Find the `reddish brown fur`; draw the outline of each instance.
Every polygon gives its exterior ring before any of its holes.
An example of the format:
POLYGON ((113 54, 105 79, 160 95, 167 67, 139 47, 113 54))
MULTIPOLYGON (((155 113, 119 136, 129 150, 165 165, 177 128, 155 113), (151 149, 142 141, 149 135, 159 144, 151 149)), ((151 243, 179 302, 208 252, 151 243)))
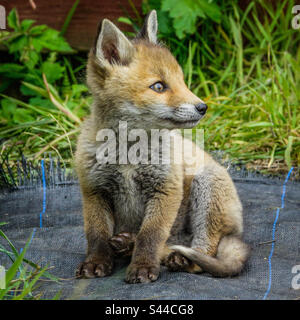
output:
MULTIPOLYGON (((131 283, 155 281, 158 277, 161 260, 172 269, 199 273, 202 269, 198 266, 204 261, 205 270, 209 271, 210 260, 206 257, 216 256, 220 243, 223 244, 219 256, 225 259, 227 264, 225 269, 219 266, 217 261, 213 260, 214 272, 220 274, 232 274, 241 268, 247 256, 247 248, 233 239, 241 236, 242 230, 242 208, 234 186, 227 172, 202 150, 198 150, 199 158, 192 174, 185 173, 189 166, 185 163, 175 165, 173 159, 160 178, 157 166, 122 165, 117 168, 113 166, 103 167, 97 166, 95 154, 97 132, 103 128, 111 128, 115 130, 122 111, 135 126, 138 119, 142 127, 144 118, 136 119, 136 114, 152 106, 176 113, 184 104, 188 104, 196 114, 196 105, 202 101, 190 91, 185 84, 182 70, 176 60, 166 48, 146 40, 136 40, 131 43, 110 22, 106 21, 109 41, 115 40, 115 45, 106 44, 103 56, 101 53, 102 43, 98 44, 96 49, 90 52, 87 69, 87 81, 94 98, 90 117, 86 119, 79 138, 76 156, 76 165, 83 197, 83 210, 86 236, 88 241, 87 259, 79 266, 78 276, 103 276, 111 274, 114 254, 112 248, 117 236, 112 239, 117 219, 125 224, 132 216, 130 211, 138 212, 130 226, 139 228, 137 235, 130 239, 135 242, 134 246, 130 246, 130 240, 124 242, 124 249, 133 247, 132 259, 127 271, 126 280, 131 283), (204 212, 197 212, 206 216, 206 224, 192 236, 197 240, 203 234, 207 235, 207 243, 204 248, 198 247, 191 249, 183 247, 176 252, 165 243, 182 230, 190 203, 191 186, 196 176, 203 189, 196 195, 206 194, 206 180, 211 182, 207 189, 214 189, 201 199, 208 204, 204 212), (114 203, 109 203, 110 197, 98 186, 103 174, 107 174, 113 180, 115 176, 119 177, 118 183, 124 188, 132 188, 136 186, 136 179, 141 178, 139 182, 143 187, 143 179, 149 179, 152 184, 150 190, 151 195, 143 204, 136 202, 142 192, 134 189, 135 195, 129 194, 127 199, 121 199, 126 209, 114 213, 114 203), (230 246, 233 242, 235 248, 242 247, 244 251, 236 269, 230 267, 230 246), (149 87, 159 81, 167 84, 167 89, 162 93, 156 92, 149 87), (197 257, 197 252, 202 254, 193 262, 182 256, 186 251, 188 257, 197 257), (197 172, 200 166, 204 167, 202 176, 197 172), (141 223, 138 209, 143 212, 143 219, 141 223), (131 202, 139 208, 130 207, 131 202), (233 238, 225 239, 232 234, 233 238), (133 108, 135 113, 129 114, 133 108), (125 52, 116 52, 117 49, 125 52)), ((165 124, 162 119, 151 114, 153 120, 165 124)), ((147 28, 141 33, 147 35, 152 30, 147 28)))
POLYGON ((97 59, 92 51, 89 56, 88 73, 89 84, 91 88, 95 90, 104 89, 105 91, 100 90, 102 99, 106 96, 110 98, 113 94, 114 99, 118 99, 118 94, 121 101, 133 101, 137 107, 147 107, 150 103, 154 103, 176 107, 183 103, 188 103, 195 104, 199 102, 199 98, 192 93, 187 87, 184 81, 184 76, 181 68, 174 57, 169 50, 159 45, 152 44, 142 40, 134 42, 134 46, 136 50, 129 67, 116 65, 112 67, 111 73, 105 69, 101 68, 97 62, 97 59), (167 83, 169 89, 163 94, 159 95, 148 88, 154 83, 160 81, 167 83), (110 79, 104 83, 104 79, 108 77, 110 74, 110 79))

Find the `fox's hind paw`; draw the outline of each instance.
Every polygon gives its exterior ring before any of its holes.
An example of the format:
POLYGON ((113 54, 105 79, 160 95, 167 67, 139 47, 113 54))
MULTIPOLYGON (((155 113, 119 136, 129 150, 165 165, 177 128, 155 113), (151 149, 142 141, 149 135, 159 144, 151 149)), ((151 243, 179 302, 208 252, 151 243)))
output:
POLYGON ((184 256, 180 253, 175 251, 172 251, 163 261, 163 265, 167 267, 169 271, 177 272, 182 271, 190 273, 201 273, 203 272, 202 268, 192 261, 184 256))
POLYGON ((122 232, 112 237, 109 241, 109 243, 112 248, 114 252, 117 256, 128 256, 132 255, 132 253, 134 246, 136 238, 136 235, 133 233, 122 232))
POLYGON ((180 271, 188 271, 189 267, 191 266, 192 262, 181 254, 175 251, 174 251, 167 256, 164 261, 164 265, 169 269, 167 270, 176 272, 180 271))

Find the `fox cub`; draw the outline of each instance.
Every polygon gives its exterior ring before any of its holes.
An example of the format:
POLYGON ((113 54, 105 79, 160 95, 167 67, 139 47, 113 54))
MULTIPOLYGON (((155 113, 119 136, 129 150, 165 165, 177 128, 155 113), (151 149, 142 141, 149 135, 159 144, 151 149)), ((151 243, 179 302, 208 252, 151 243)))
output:
MULTIPOLYGON (((161 263, 172 271, 182 271, 194 273, 207 272, 214 276, 224 277, 239 274, 249 255, 249 248, 241 239, 243 228, 242 207, 234 185, 226 170, 217 163, 206 153, 196 146, 199 157, 195 171, 187 173, 187 164, 186 159, 179 165, 173 157, 169 163, 160 164, 142 163, 102 163, 97 160, 97 151, 106 141, 99 141, 96 134, 103 129, 112 129, 117 139, 120 133, 119 121, 126 122, 128 130, 143 129, 148 133, 153 129, 174 129, 191 128, 197 125, 208 109, 205 103, 192 93, 185 84, 182 69, 167 48, 157 42, 157 17, 155 11, 151 11, 138 35, 131 41, 109 20, 103 20, 94 48, 90 51, 87 68, 87 82, 94 98, 90 115, 83 124, 76 151, 76 168, 79 179, 83 201, 84 226, 88 244, 86 259, 79 265, 75 276, 88 278, 108 276, 112 273, 114 258, 119 255, 131 255, 131 262, 126 271, 126 282, 131 283, 147 283, 158 279, 161 263), (197 170, 197 166, 201 166, 203 170, 197 170)), ((125 147, 118 139, 114 147, 125 147)), ((174 142, 169 148, 174 149, 174 142)))

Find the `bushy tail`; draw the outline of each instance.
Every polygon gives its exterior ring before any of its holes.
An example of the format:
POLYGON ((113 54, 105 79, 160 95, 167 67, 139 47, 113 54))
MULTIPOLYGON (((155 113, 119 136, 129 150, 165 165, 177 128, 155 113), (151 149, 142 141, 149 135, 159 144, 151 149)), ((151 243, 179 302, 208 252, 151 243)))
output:
POLYGON ((226 236, 222 238, 219 244, 216 257, 212 257, 202 253, 196 249, 190 248, 183 246, 179 245, 171 246, 171 248, 180 253, 184 256, 191 260, 198 265, 205 271, 216 277, 224 277, 233 276, 239 274, 242 270, 250 254, 250 249, 248 245, 241 241, 238 237, 232 236, 226 236))

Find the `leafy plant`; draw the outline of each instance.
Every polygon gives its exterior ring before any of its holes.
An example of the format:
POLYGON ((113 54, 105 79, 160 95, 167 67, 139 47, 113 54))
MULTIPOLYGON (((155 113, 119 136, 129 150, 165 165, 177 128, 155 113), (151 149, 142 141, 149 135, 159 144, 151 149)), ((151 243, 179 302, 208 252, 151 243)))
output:
MULTIPOLYGON (((78 82, 79 74, 84 67, 83 60, 80 56, 65 56, 75 52, 64 39, 59 31, 50 28, 45 25, 34 25, 34 20, 27 20, 19 21, 17 12, 14 8, 8 15, 8 25, 14 30, 10 32, 0 32, 0 43, 7 46, 10 57, 9 62, 0 65, 0 76, 1 80, 0 91, 0 126, 2 141, 2 151, 14 145, 13 151, 10 155, 11 160, 19 158, 24 152, 28 157, 37 159, 48 149, 54 150, 61 160, 68 159, 73 152, 74 142, 69 139, 78 133, 77 124, 81 123, 81 118, 86 114, 90 98, 83 95, 87 92, 87 87, 83 84, 78 82), (59 150, 55 147, 60 144, 59 150), (73 67, 72 63, 78 66, 73 67)), ((63 25, 65 30, 68 25, 63 25)))
POLYGON ((218 23, 220 22, 221 14, 219 7, 215 3, 211 1, 205 0, 186 0, 182 1, 170 0, 162 1, 161 10, 169 13, 169 17, 173 19, 173 24, 177 37, 180 39, 184 38, 185 34, 194 34, 197 30, 197 25, 196 23, 198 18, 205 18, 209 17, 214 21, 218 23))
MULTIPOLYGON (((14 30, 14 32, 3 32, 0 39, 2 43, 8 47, 10 53, 12 54, 22 63, 29 69, 33 69, 40 59, 39 55, 43 49, 47 49, 58 52, 71 53, 73 50, 60 34, 59 31, 55 30, 44 25, 33 26, 35 21, 27 19, 20 22, 16 9, 13 9, 7 17, 8 26, 14 30)), ((21 75, 14 72, 13 75, 18 77, 21 75)))
POLYGON ((175 33, 176 38, 182 39, 186 36, 196 33, 199 19, 211 19, 213 22, 220 23, 221 17, 221 11, 220 7, 215 0, 185 0, 181 1, 171 0, 167 0, 163 1, 159 0, 147 0, 143 2, 143 12, 146 13, 153 9, 157 9, 157 11, 161 34, 169 34, 175 33))

